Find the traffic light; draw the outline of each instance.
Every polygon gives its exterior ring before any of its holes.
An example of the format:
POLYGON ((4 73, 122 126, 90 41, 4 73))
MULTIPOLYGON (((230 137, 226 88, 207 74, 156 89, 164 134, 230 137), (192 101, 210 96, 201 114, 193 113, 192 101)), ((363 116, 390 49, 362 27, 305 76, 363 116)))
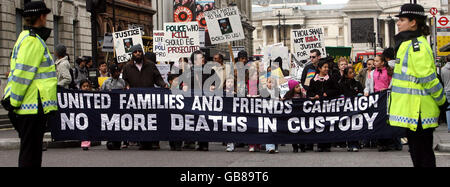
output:
POLYGON ((87 11, 93 13, 91 12, 100 13, 106 13, 106 0, 87 0, 86 3, 86 7, 87 11))

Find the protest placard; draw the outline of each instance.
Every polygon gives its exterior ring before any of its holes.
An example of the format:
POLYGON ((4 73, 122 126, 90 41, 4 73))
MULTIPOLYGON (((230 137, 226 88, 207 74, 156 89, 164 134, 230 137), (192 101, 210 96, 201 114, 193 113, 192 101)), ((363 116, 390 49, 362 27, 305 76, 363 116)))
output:
POLYGON ((200 49, 199 26, 197 22, 191 22, 187 23, 164 23, 164 30, 165 33, 164 38, 164 43, 166 48, 166 52, 168 61, 177 61, 181 58, 189 58, 192 53, 200 49))
POLYGON ((164 39, 165 32, 162 30, 156 30, 154 31, 153 32, 153 52, 155 53, 158 62, 163 62, 168 61, 167 57, 167 53, 165 44, 164 39))
POLYGON ((263 62, 266 70, 270 65, 274 65, 273 64, 273 62, 279 57, 283 58, 282 59, 282 64, 277 64, 284 70, 290 70, 291 56, 290 58, 289 48, 287 47, 275 45, 271 45, 273 46, 269 46, 265 47, 263 52, 264 54, 263 62))
POLYGON ((245 36, 238 7, 234 6, 216 10, 208 11, 204 13, 208 27, 210 38, 212 44, 217 44, 230 42, 245 39, 245 36))
POLYGON ((116 51, 117 61, 120 63, 128 62, 131 58, 132 54, 130 50, 133 45, 135 45, 139 44, 144 47, 141 33, 140 28, 136 28, 136 29, 127 30, 125 31, 121 31, 113 33, 114 45, 116 51))
POLYGON ((103 42, 102 51, 103 52, 113 52, 114 50, 114 48, 113 37, 111 33, 105 33, 103 42))
POLYGON ((324 37, 324 29, 322 28, 309 28, 311 29, 306 29, 292 30, 291 35, 291 42, 293 46, 294 52, 294 57, 299 61, 305 60, 309 60, 311 50, 316 49, 320 50, 323 55, 327 55, 324 42, 325 38, 324 37))
POLYGON ((161 75, 161 76, 166 83, 168 83, 168 75, 170 71, 170 65, 168 64, 157 64, 156 66, 161 75))

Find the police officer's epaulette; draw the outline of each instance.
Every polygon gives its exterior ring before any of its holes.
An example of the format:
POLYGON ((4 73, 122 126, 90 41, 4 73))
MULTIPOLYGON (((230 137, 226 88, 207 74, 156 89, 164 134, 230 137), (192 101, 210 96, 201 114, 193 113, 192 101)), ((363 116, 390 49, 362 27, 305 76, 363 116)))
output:
POLYGON ((413 38, 415 39, 412 39, 412 43, 414 52, 419 52, 420 50, 420 44, 417 38, 413 38))
POLYGON ((29 32, 30 30, 30 34, 29 35, 33 37, 36 37, 36 31, 35 33, 34 29, 30 29, 29 32))

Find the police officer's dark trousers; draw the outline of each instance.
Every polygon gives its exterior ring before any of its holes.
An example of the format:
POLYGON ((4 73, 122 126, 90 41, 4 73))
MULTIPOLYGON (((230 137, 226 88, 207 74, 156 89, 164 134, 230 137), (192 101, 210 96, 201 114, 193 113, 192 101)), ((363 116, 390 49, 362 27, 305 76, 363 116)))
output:
POLYGON ((420 123, 416 132, 408 130, 407 136, 410 152, 414 167, 425 168, 432 168, 436 167, 436 159, 433 148, 433 137, 434 129, 429 129, 423 130, 422 126, 420 123))
POLYGON ((11 111, 9 115, 12 123, 19 135, 20 141, 19 167, 41 167, 42 161, 42 156, 43 138, 45 133, 48 116, 44 115, 43 108, 39 100, 38 115, 15 115, 11 111))

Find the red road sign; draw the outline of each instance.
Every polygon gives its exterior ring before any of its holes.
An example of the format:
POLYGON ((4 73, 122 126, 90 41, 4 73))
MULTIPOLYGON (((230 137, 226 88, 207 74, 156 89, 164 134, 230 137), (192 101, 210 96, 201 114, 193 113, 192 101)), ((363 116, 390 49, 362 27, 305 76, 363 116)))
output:
POLYGON ((438 13, 438 9, 433 7, 433 8, 430 9, 430 13, 434 16, 436 16, 438 13))
POLYGON ((446 27, 449 22, 450 22, 448 18, 446 17, 441 17, 438 22, 439 22, 439 23, 442 27, 446 27))

